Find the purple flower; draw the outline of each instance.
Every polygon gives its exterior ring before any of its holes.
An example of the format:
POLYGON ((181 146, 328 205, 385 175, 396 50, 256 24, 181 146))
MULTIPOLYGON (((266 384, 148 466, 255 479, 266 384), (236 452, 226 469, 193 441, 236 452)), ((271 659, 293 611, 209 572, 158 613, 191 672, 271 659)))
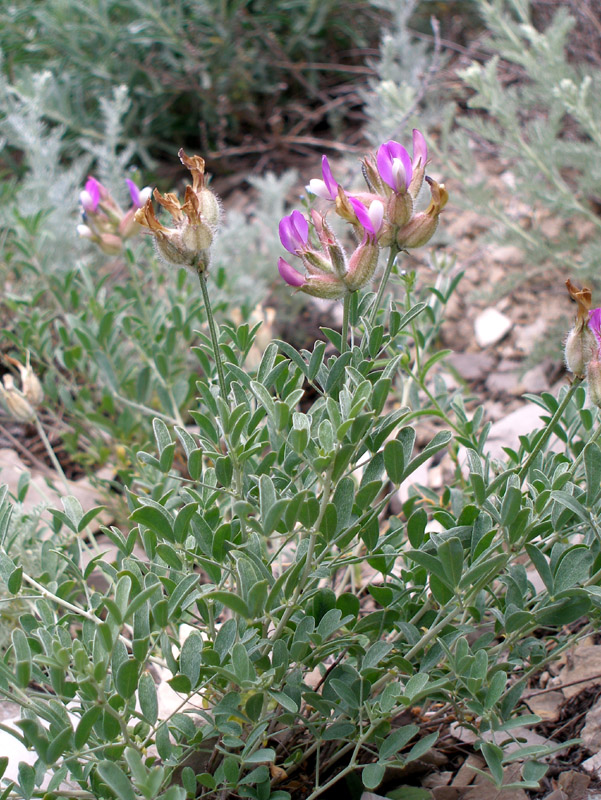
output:
POLYGON ((101 185, 94 177, 88 177, 84 189, 80 194, 80 200, 85 212, 95 212, 100 201, 101 185))
POLYGON ((150 187, 145 187, 141 191, 131 179, 125 179, 128 186, 132 203, 135 208, 140 208, 144 206, 151 194, 152 190, 150 187))
POLYGON ((601 308, 596 308, 588 312, 589 316, 588 326, 595 336, 600 347, 601 347, 601 308))
POLYGON ((308 223, 300 211, 296 210, 289 215, 282 218, 279 224, 279 233, 281 242, 285 249, 294 254, 305 249, 308 242, 308 223))
POLYGON ((338 184, 333 178, 327 157, 324 155, 322 158, 322 172, 323 180, 317 179, 311 179, 308 185, 305 187, 308 192, 327 200, 335 200, 338 194, 338 184))
POLYGON ((411 160, 407 151, 401 144, 395 141, 390 141, 381 145, 377 154, 377 165, 380 176, 385 183, 392 188, 395 193, 405 193, 411 181, 413 170, 411 160))
POLYGON ((280 275, 287 284, 294 287, 298 287, 302 286, 306 283, 306 279, 281 256, 278 261, 278 270, 280 275))
POLYGON ((374 200, 370 205, 369 210, 359 199, 352 197, 348 198, 354 210, 358 220, 365 230, 367 236, 372 238, 376 236, 381 226, 384 212, 384 206, 380 201, 374 200))
POLYGON ((415 129, 413 131, 413 153, 412 166, 415 170, 419 164, 424 169, 427 161, 428 153, 426 142, 424 137, 419 130, 415 129))

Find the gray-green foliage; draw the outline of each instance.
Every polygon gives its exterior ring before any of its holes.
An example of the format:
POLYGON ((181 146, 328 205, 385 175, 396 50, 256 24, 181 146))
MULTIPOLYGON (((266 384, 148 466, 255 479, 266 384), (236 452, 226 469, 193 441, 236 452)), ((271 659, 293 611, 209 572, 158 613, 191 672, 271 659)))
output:
POLYGON ((598 244, 601 220, 591 204, 597 200, 601 183, 601 114, 597 100, 601 86, 601 73, 593 65, 568 62, 566 44, 574 22, 561 7, 546 30, 537 30, 531 21, 532 9, 528 0, 486 2, 479 0, 478 5, 489 34, 485 44, 494 53, 486 63, 474 63, 459 74, 470 93, 469 106, 473 111, 459 117, 461 129, 453 131, 447 125, 443 146, 451 156, 449 167, 466 185, 466 195, 461 201, 496 220, 495 234, 505 242, 515 244, 524 251, 525 277, 544 263, 579 274, 588 279, 594 276, 600 253, 598 244), (529 213, 517 215, 499 201, 485 181, 473 183, 474 159, 470 141, 492 145, 495 153, 515 180, 514 193, 519 202, 530 207, 529 213), (543 226, 549 214, 561 223, 551 235, 543 226), (517 80, 505 81, 502 72, 508 68, 517 80))
POLYGON ((123 197, 123 174, 132 155, 132 144, 120 145, 123 117, 130 105, 125 87, 117 89, 111 99, 102 99, 102 124, 98 126, 95 141, 83 136, 79 139, 80 151, 89 153, 72 159, 73 138, 67 137, 64 126, 49 123, 45 109, 46 97, 54 91, 57 79, 48 71, 28 74, 29 80, 17 86, 0 75, 0 149, 6 164, 14 167, 13 177, 4 186, 4 201, 0 206, 0 223, 9 241, 4 253, 5 263, 18 255, 10 244, 30 240, 36 257, 44 271, 51 275, 73 267, 86 251, 77 237, 76 227, 80 213, 78 198, 88 172, 94 167, 115 193, 123 197), (21 154, 17 164, 13 163, 13 154, 16 150, 21 154))
POLYGON ((397 26, 383 36, 379 61, 375 65, 377 75, 367 96, 370 137, 374 143, 415 124, 417 110, 421 130, 441 132, 436 148, 443 176, 457 180, 461 188, 451 203, 489 217, 493 223, 490 233, 499 241, 521 248, 526 269, 508 277, 508 286, 551 265, 594 280, 600 253, 598 244, 601 221, 596 209, 601 183, 601 114, 597 98, 601 89, 601 73, 593 65, 568 59, 566 44, 572 33, 574 19, 561 7, 544 31, 534 27, 530 0, 475 0, 474 5, 484 24, 483 47, 492 54, 460 71, 470 110, 462 112, 438 90, 436 74, 429 82, 423 78, 433 66, 434 53, 409 34, 407 25, 410 13, 423 5, 401 2, 392 4, 397 26), (478 165, 477 153, 488 152, 505 167, 515 200, 505 190, 499 197, 478 165))
POLYGON ((370 62, 376 74, 369 82, 369 88, 362 92, 366 114, 368 118, 367 134, 372 144, 377 147, 381 142, 391 139, 403 141, 410 136, 411 128, 416 126, 425 131, 432 129, 440 116, 442 97, 436 86, 436 74, 442 62, 440 58, 425 41, 417 39, 413 34, 410 25, 411 17, 424 4, 417 0, 371 0, 372 4, 390 14, 391 22, 382 32, 378 57, 370 62))
MULTIPOLYGON (((213 268, 224 270, 224 285, 219 297, 231 306, 252 310, 266 298, 277 274, 275 267, 281 250, 277 229, 277 223, 285 213, 286 199, 298 180, 297 172, 291 170, 278 177, 271 173, 264 176, 255 176, 248 178, 254 193, 254 200, 245 211, 228 211, 213 248, 213 268)), ((291 305, 284 292, 280 292, 280 301, 286 307, 291 305)))
POLYGON ((316 97, 327 82, 322 71, 309 69, 299 82, 293 64, 301 60, 338 61, 340 53, 365 46, 378 30, 364 0, 327 0, 318 4, 307 0, 288 2, 233 0, 183 0, 174 3, 161 0, 50 0, 46 2, 4 3, 0 8, 0 47, 8 54, 4 70, 18 86, 27 84, 33 74, 45 68, 55 76, 43 103, 47 121, 66 126, 72 136, 84 134, 95 140, 100 97, 110 96, 115 88, 125 83, 131 91, 132 106, 126 118, 123 143, 133 138, 138 155, 147 162, 148 149, 171 152, 187 142, 204 141, 204 149, 221 147, 224 141, 241 140, 251 131, 260 131, 276 107, 287 109, 296 122, 303 113, 298 111, 299 89, 316 97))

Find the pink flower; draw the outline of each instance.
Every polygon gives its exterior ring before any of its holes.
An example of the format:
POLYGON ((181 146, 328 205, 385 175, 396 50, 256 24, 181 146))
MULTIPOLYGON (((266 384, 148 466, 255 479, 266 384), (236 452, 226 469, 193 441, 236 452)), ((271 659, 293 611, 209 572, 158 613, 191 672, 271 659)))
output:
POLYGON ((306 191, 326 200, 335 200, 338 195, 338 184, 333 178, 327 157, 324 155, 322 158, 322 172, 323 180, 317 179, 311 179, 309 183, 306 187, 306 191))
POLYGON ((91 176, 87 180, 84 190, 80 194, 79 198, 85 212, 95 212, 100 201, 101 195, 101 190, 105 190, 101 183, 91 176))
POLYGON ((405 194, 411 181, 413 171, 411 159, 406 149, 399 143, 395 141, 390 141, 381 145, 377 153, 377 166, 381 178, 396 194, 405 194))
POLYGON ((421 132, 414 128, 413 133, 413 152, 412 167, 414 171, 420 165, 423 169, 427 162, 428 151, 425 139, 421 132))
POLYGON ((354 197, 349 197, 349 200, 354 210, 359 222, 363 227, 368 238, 375 238, 381 227, 384 213, 384 207, 381 201, 375 200, 370 204, 369 209, 358 199, 354 197))
POLYGON ((152 193, 151 187, 145 187, 141 191, 131 179, 125 179, 128 186, 132 203, 135 208, 140 208, 145 205, 145 204, 150 197, 152 193))
POLYGON ((601 308, 596 308, 588 311, 589 315, 588 326, 595 336, 598 344, 601 348, 601 308))
POLYGON ((282 218, 279 224, 279 233, 281 242, 285 249, 294 254, 307 248, 308 240, 308 222, 299 210, 295 210, 289 215, 282 218))
POLYGON ((278 270, 280 275, 287 284, 294 287, 298 287, 303 286, 306 282, 306 278, 303 276, 283 258, 281 256, 278 261, 278 270))

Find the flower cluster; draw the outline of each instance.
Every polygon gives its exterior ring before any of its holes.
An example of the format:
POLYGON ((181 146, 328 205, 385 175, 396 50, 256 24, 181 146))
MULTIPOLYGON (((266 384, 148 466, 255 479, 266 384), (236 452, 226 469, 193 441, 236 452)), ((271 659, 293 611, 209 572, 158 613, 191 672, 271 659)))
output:
POLYGON ((601 408, 601 308, 592 309, 592 291, 586 287, 579 289, 568 279, 565 284, 572 299, 577 302, 577 312, 574 325, 568 334, 565 347, 565 359, 567 368, 579 378, 587 377, 589 388, 589 398, 593 404, 601 408))
POLYGON ((323 215, 311 211, 311 223, 320 248, 314 247, 310 241, 308 222, 298 210, 280 221, 280 240, 287 251, 301 259, 306 275, 301 275, 286 259, 280 258, 278 266, 281 277, 290 285, 310 295, 325 298, 337 298, 364 286, 370 281, 377 266, 379 247, 391 247, 397 252, 403 249, 420 247, 429 241, 436 229, 439 216, 449 197, 444 186, 425 175, 427 160, 427 146, 422 134, 416 129, 413 133, 413 156, 398 142, 390 141, 381 145, 375 156, 367 156, 363 163, 363 172, 369 191, 348 195, 334 179, 327 157, 322 156, 322 179, 312 179, 306 187, 308 192, 324 200, 333 202, 337 214, 353 225, 361 242, 349 259, 323 215), (424 181, 428 183, 432 199, 427 209, 421 212, 415 211, 415 201, 424 181))
POLYGON ((204 159, 196 155, 188 157, 181 148, 178 154, 185 167, 190 171, 192 178, 192 186, 186 186, 184 202, 180 203, 175 193, 162 194, 155 188, 154 199, 171 214, 173 227, 167 227, 161 224, 155 214, 151 198, 134 214, 135 221, 148 229, 154 238, 158 255, 169 265, 181 265, 193 268, 200 273, 208 268, 210 257, 210 247, 216 233, 221 215, 221 209, 217 196, 206 187, 204 159))
POLYGON ((102 251, 110 255, 118 254, 122 249, 124 241, 138 231, 139 227, 134 218, 137 210, 145 204, 151 193, 151 189, 147 187, 140 190, 132 180, 126 179, 132 204, 128 211, 124 212, 105 187, 93 177, 89 177, 83 190, 80 194, 80 201, 83 211, 83 222, 78 227, 79 235, 96 243, 102 251))

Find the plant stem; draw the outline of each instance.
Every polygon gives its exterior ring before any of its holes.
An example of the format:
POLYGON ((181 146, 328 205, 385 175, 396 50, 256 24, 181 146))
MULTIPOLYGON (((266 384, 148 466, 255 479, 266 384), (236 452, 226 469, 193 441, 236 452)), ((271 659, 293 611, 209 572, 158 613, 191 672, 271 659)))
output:
POLYGON ((520 469, 518 473, 518 477, 521 483, 527 474, 530 467, 536 457, 551 435, 556 424, 561 417, 576 390, 584 379, 576 377, 552 417, 525 463, 520 469))
POLYGON ((341 335, 341 339, 340 354, 344 353, 348 348, 349 328, 350 307, 352 295, 348 293, 344 295, 343 306, 343 315, 341 335))
MULTIPOLYGON (((296 605, 303 590, 313 567, 313 558, 318 534, 330 497, 332 481, 333 464, 328 469, 324 479, 320 509, 318 517, 309 536, 309 543, 305 558, 305 565, 293 595, 274 633, 270 638, 272 642, 277 640, 280 636, 290 618, 296 609, 296 605)), ((268 644, 263 653, 267 652, 268 644)))
POLYGON ((569 471, 573 478, 577 468, 582 461, 584 457, 584 451, 588 445, 596 442, 601 436, 601 426, 600 424, 596 431, 583 448, 575 459, 569 471))
POLYGON ((49 456, 54 468, 61 480, 67 493, 69 493, 69 484, 65 474, 48 438, 44 430, 37 413, 36 413, 34 418, 35 426, 49 456))
POLYGON ((227 393, 223 367, 219 345, 216 326, 213 314, 208 290, 207 286, 206 269, 198 269, 197 272, 200 282, 211 339, 213 347, 216 366, 217 367, 218 381, 222 398, 226 403, 227 397, 227 393))
POLYGON ((380 286, 369 316, 369 323, 373 324, 375 320, 377 313, 393 267, 395 262, 396 257, 399 251, 396 246, 391 246, 388 260, 380 286))

